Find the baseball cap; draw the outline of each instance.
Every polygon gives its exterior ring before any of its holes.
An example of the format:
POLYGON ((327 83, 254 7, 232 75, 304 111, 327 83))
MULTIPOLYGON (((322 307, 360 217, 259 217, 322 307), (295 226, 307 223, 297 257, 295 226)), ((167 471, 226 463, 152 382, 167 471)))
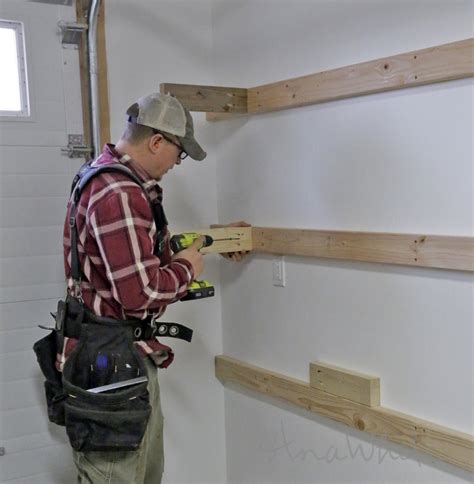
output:
POLYGON ((169 94, 157 93, 153 93, 140 99, 127 109, 128 121, 134 123, 142 125, 177 136, 184 151, 192 158, 199 161, 203 160, 207 155, 194 137, 194 129, 192 116, 188 110, 173 96, 169 94))

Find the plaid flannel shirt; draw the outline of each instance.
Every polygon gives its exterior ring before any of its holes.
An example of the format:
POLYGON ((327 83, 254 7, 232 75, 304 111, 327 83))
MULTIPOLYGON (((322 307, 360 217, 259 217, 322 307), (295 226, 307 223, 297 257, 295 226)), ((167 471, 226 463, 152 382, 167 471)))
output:
MULTIPOLYGON (((84 303, 94 314, 118 319, 133 318, 144 319, 151 315, 158 318, 164 313, 167 305, 176 301, 185 295, 188 285, 194 277, 192 266, 186 259, 171 259, 168 231, 165 227, 165 250, 160 259, 153 254, 157 233, 151 209, 142 188, 122 173, 109 172, 100 174, 89 182, 82 194, 76 210, 79 260, 82 271, 81 290, 84 303)), ((162 190, 154 179, 127 155, 121 155, 116 152, 113 145, 105 145, 102 154, 93 162, 93 166, 111 163, 122 163, 132 170, 141 180, 149 198, 162 201, 162 190)), ((172 362, 174 355, 172 349, 155 339, 135 342, 140 352, 151 357, 158 367, 165 368, 172 362)), ((71 202, 69 200, 64 228, 64 260, 68 291, 74 289, 71 274, 71 251, 70 230, 68 222, 71 202)), ((56 367, 61 371, 66 359, 77 344, 77 339, 65 337, 62 352, 57 355, 56 367)))

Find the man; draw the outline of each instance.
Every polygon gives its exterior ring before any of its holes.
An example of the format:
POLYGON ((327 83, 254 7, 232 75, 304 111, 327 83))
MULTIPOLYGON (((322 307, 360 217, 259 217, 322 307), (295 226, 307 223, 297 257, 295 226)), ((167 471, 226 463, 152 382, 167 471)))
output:
MULTIPOLYGON (((199 251, 203 243, 203 238, 198 239, 188 248, 172 256, 170 250, 166 216, 162 208, 162 191, 158 183, 166 173, 188 156, 196 160, 204 160, 206 154, 194 137, 192 116, 175 97, 157 93, 142 98, 127 110, 127 125, 116 146, 106 144, 101 155, 92 163, 93 167, 114 164, 125 165, 140 180, 141 186, 125 174, 114 172, 100 173, 86 185, 80 197, 75 214, 79 260, 82 276, 79 287, 72 277, 71 238, 70 220, 71 202, 69 203, 64 232, 65 269, 69 293, 81 298, 85 306, 96 315, 121 320, 133 318, 144 321, 151 317, 153 322, 163 314, 167 305, 177 301, 185 295, 188 284, 203 271, 203 258, 199 251)), ((152 410, 143 439, 137 451, 74 452, 74 460, 79 473, 78 483, 160 483, 163 470, 163 425, 156 368, 167 368, 174 358, 171 348, 161 343, 154 336, 134 343, 144 358, 148 374, 148 389, 152 410)), ((65 337, 62 350, 58 355, 56 367, 61 371, 68 357, 77 344, 77 339, 65 337)), ((239 261, 243 254, 237 253, 227 257, 239 261)), ((247 225, 243 222, 231 225, 247 225)))

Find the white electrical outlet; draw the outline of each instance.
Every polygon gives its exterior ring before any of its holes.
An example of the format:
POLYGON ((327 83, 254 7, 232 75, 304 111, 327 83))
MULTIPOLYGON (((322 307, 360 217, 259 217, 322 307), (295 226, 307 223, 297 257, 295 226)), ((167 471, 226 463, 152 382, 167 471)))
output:
POLYGON ((285 270, 284 257, 282 256, 277 259, 273 259, 272 266, 272 277, 273 285, 280 287, 285 287, 285 270))

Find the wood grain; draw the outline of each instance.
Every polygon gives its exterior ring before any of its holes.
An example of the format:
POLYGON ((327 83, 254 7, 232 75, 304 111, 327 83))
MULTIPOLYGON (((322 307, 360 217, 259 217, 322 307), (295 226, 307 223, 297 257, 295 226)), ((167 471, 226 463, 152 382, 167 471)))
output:
POLYGON ((313 388, 307 383, 281 374, 257 367, 224 355, 215 357, 216 377, 224 383, 234 383, 249 389, 281 400, 357 429, 415 449, 428 454, 453 465, 474 472, 474 436, 405 414, 381 407, 371 407, 313 388))
POLYGON ((474 237, 410 234, 314 230, 252 227, 253 250, 264 253, 306 256, 415 266, 470 271, 474 270, 474 237))
POLYGON ((105 25, 105 1, 103 0, 100 6, 98 15, 97 34, 98 87, 99 93, 99 114, 100 124, 99 128, 100 134, 100 145, 96 148, 99 154, 102 150, 102 145, 111 141, 110 128, 110 117, 109 104, 108 81, 107 56, 106 44, 105 25))
POLYGON ((380 406, 380 378, 341 368, 336 366, 321 362, 312 362, 310 365, 310 386, 329 393, 369 406, 380 406))
POLYGON ((392 56, 309 75, 251 88, 248 93, 248 113, 260 113, 352 97, 371 94, 474 76, 474 38, 392 56))
MULTIPOLYGON (((463 40, 400 54, 299 77, 258 86, 248 89, 247 112, 253 114, 269 112, 307 105, 406 88, 470 77, 474 76, 474 38, 463 40)), ((235 114, 217 112, 207 114, 207 120, 212 122, 233 119, 235 114)))
MULTIPOLYGON (((84 145, 91 146, 90 108, 90 100, 89 81, 87 47, 87 32, 82 35, 79 47, 80 81, 81 89, 83 124, 84 145)), ((87 18, 88 0, 76 0, 76 15, 78 23, 87 23, 87 18)))
POLYGON ((210 86, 179 84, 164 83, 160 85, 160 92, 165 93, 169 93, 175 95, 186 108, 191 111, 226 113, 247 113, 247 89, 242 88, 210 86))

